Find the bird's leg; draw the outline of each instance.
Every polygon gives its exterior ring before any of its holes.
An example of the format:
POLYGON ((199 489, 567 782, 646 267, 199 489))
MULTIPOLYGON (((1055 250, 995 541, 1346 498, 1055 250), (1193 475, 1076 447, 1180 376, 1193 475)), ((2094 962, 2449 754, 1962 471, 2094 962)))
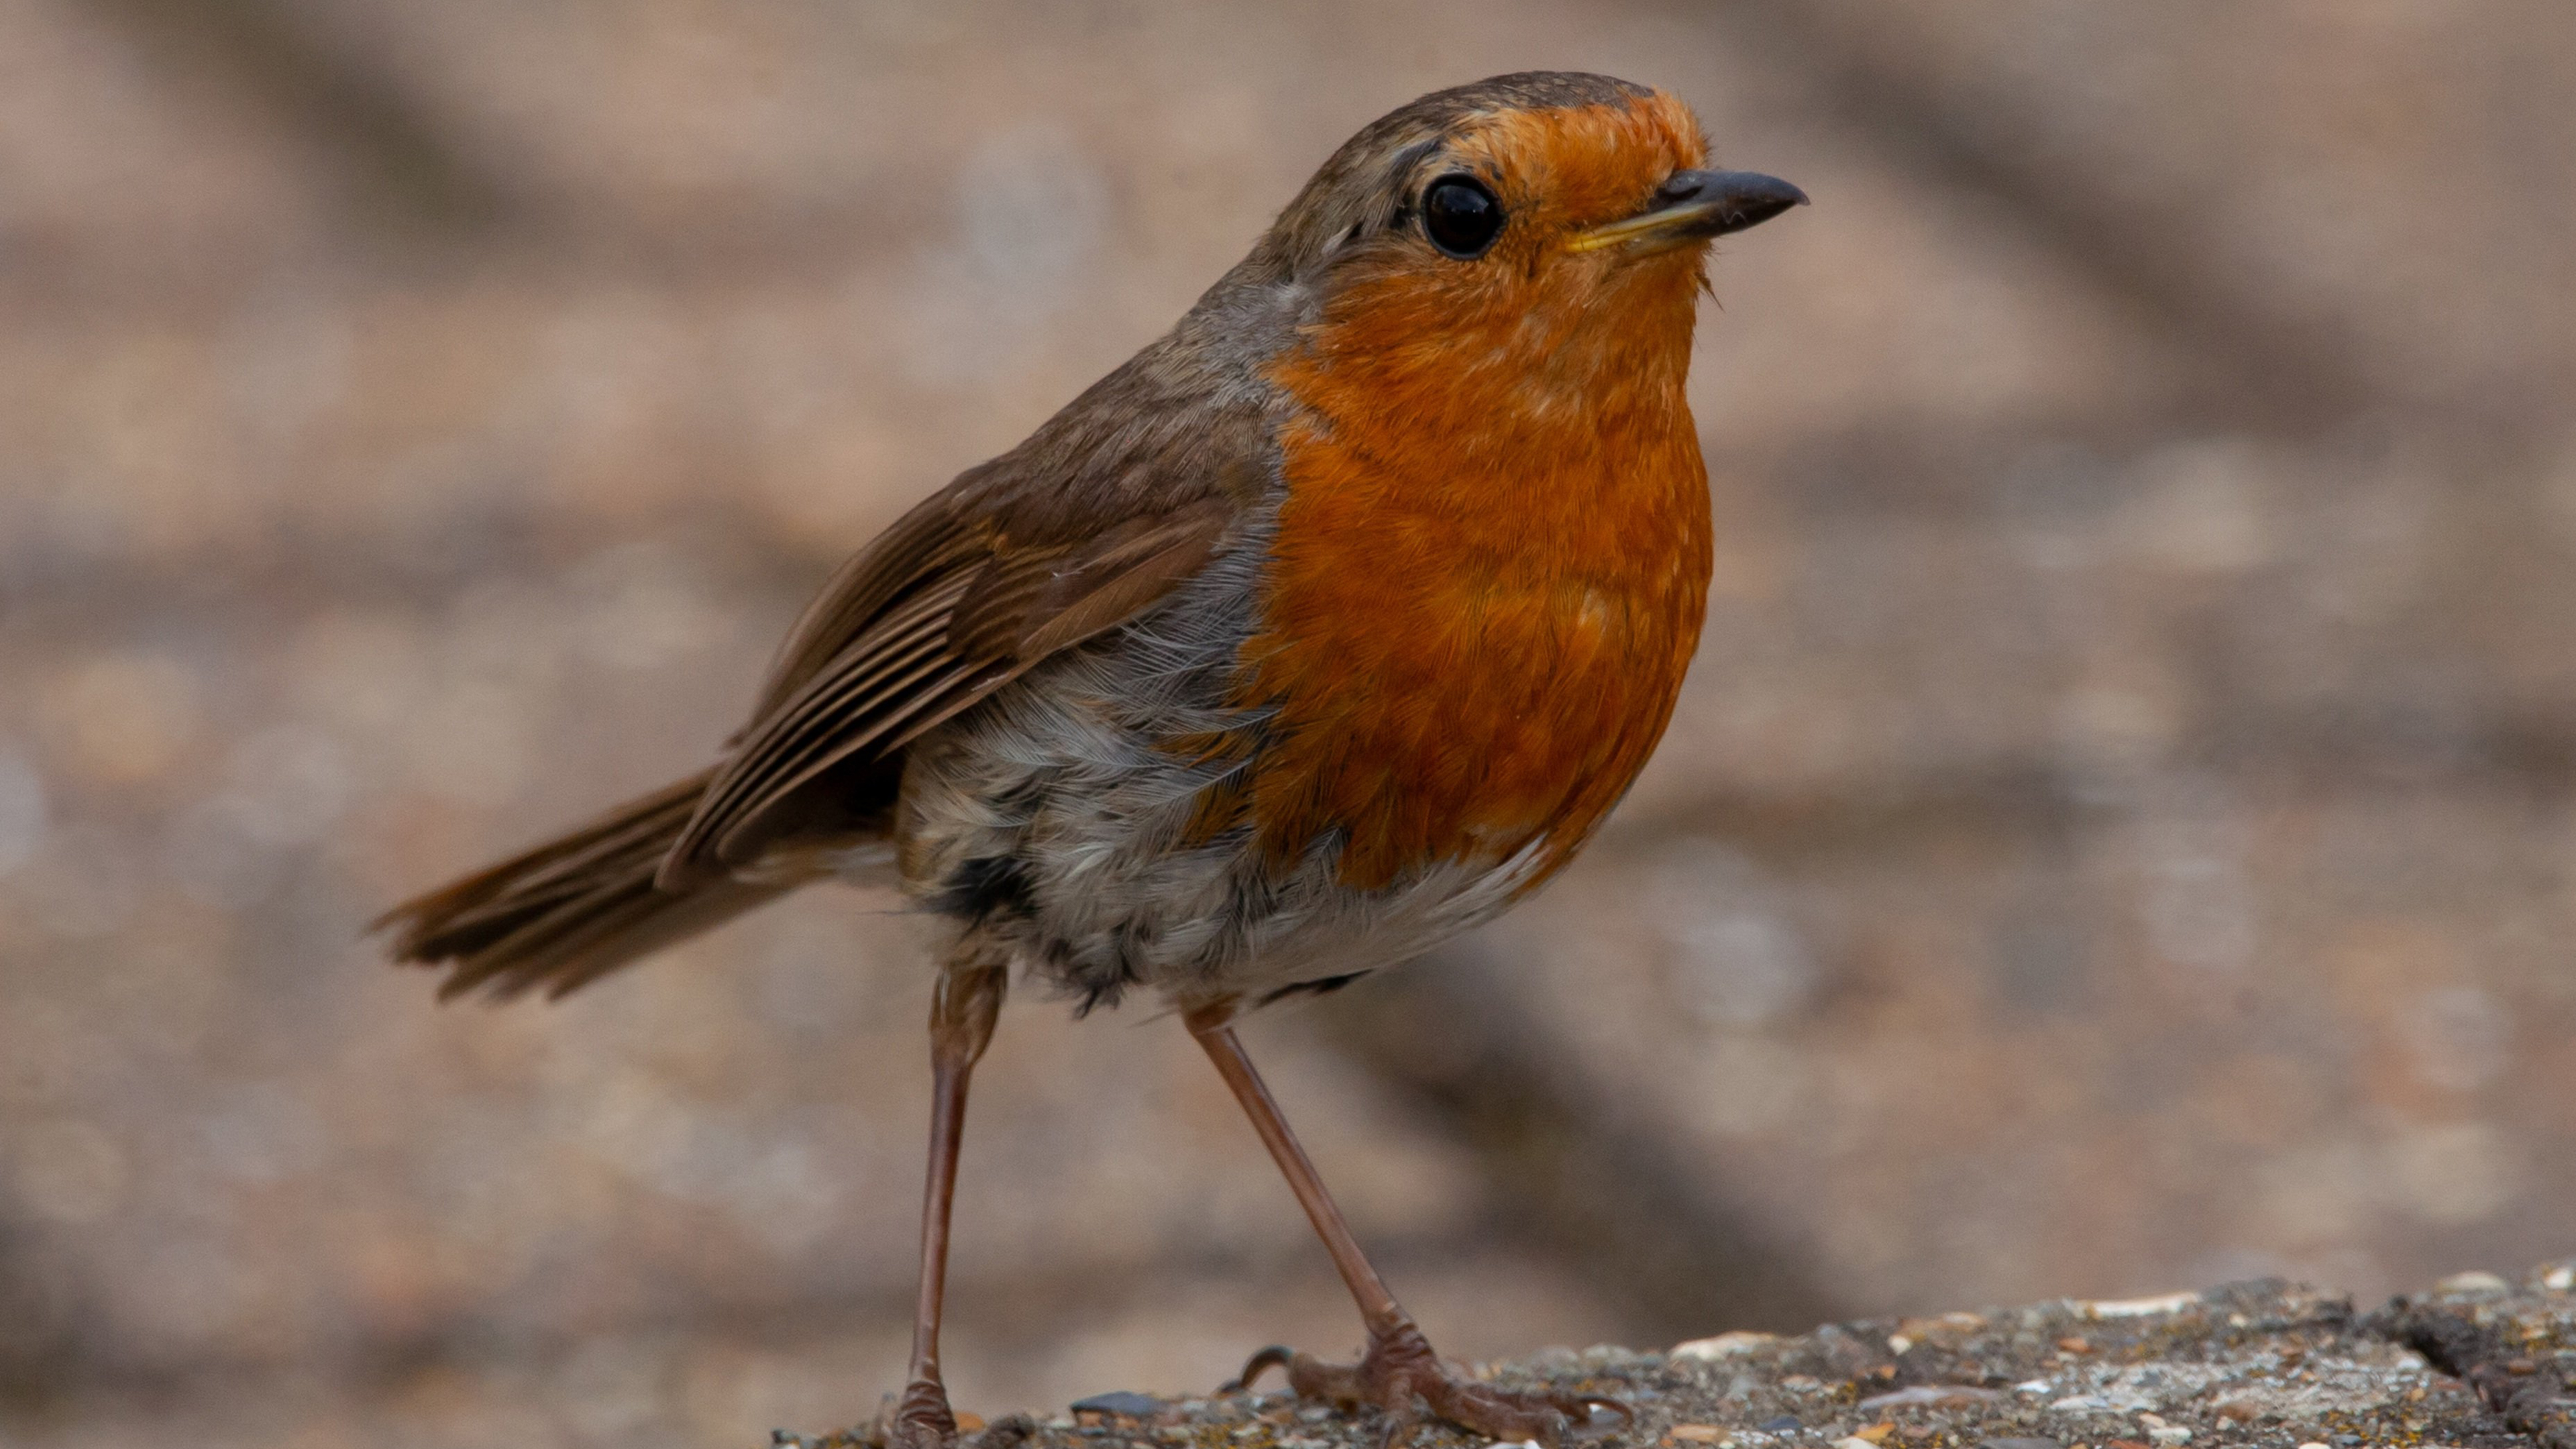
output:
POLYGON ((957 1427, 941 1376, 938 1351, 951 1211, 969 1079, 992 1034, 1007 985, 1007 959, 970 935, 946 964, 936 985, 930 1028, 934 1074, 933 1106, 922 1223, 918 1293, 909 1381, 893 1415, 882 1425, 886 1449, 943 1449, 955 1440, 957 1427))
POLYGON ((1333 1364, 1285 1347, 1268 1347, 1255 1354, 1229 1390, 1245 1387, 1271 1365, 1285 1368, 1290 1387, 1300 1397, 1323 1400, 1348 1408, 1372 1405, 1388 1414, 1387 1444, 1394 1445, 1427 1417, 1451 1422, 1494 1439, 1558 1445, 1568 1425, 1587 1421, 1596 1405, 1628 1414, 1616 1401, 1582 1396, 1509 1392, 1481 1383, 1439 1357, 1368 1261, 1231 1027, 1237 1003, 1229 999, 1187 1012, 1184 1020, 1246 1112, 1323 1242, 1362 1313, 1369 1346, 1357 1364, 1333 1364))

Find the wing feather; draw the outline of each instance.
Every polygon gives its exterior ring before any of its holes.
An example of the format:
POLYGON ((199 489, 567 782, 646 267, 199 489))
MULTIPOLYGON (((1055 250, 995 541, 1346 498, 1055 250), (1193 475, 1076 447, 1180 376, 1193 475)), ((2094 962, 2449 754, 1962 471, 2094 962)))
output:
POLYGON ((1240 497, 1223 493, 1111 522, 1080 539, 1014 542, 993 519, 974 520, 944 493, 907 516, 845 568, 803 618, 774 666, 760 712, 739 734, 656 876, 667 890, 754 860, 809 792, 853 760, 887 757, 1047 658, 1143 613, 1217 555, 1241 510, 1240 497))

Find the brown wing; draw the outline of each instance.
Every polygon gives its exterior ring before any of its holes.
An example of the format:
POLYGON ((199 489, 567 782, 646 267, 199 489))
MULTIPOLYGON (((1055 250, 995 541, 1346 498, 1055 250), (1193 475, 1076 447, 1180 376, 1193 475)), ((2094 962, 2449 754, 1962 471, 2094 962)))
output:
MULTIPOLYGON (((1069 529, 1060 494, 1041 508, 1014 508, 987 477, 972 472, 898 522, 838 574, 789 636, 752 722, 738 735, 656 877, 669 890, 750 862, 783 833, 841 803, 816 797, 847 788, 853 767, 890 759, 903 745, 1005 685, 1048 656, 1132 618, 1206 564, 1221 547, 1244 502, 1241 459, 1222 461, 1221 437, 1201 433, 1196 488, 1102 488, 1102 515, 1069 529)), ((875 789, 891 788, 881 771, 875 789)))

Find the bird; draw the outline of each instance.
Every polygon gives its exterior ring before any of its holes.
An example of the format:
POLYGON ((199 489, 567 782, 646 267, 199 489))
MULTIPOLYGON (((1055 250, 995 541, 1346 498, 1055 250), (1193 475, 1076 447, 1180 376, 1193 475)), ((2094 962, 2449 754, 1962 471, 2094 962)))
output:
POLYGON ((969 1082, 1014 975, 1093 1012, 1142 992, 1178 1016, 1244 1109, 1353 1295, 1368 1335, 1355 1364, 1263 1348, 1231 1388, 1279 1366, 1299 1397, 1386 1417, 1390 1439, 1437 1419, 1499 1439, 1552 1443, 1615 1401, 1501 1390, 1439 1355, 1370 1264, 1235 1033, 1252 1010, 1337 990, 1496 916, 1565 868, 1628 789, 1669 723, 1702 626, 1714 555, 1708 481, 1685 389, 1712 241, 1807 203, 1798 187, 1762 173, 1714 169, 1698 117, 1670 92, 1593 73, 1519 72, 1425 94, 1357 131, 1178 322, 1001 455, 966 470, 893 523, 834 573, 785 638, 747 720, 706 768, 551 841, 396 907, 376 923, 396 960, 443 969, 440 996, 564 993, 814 881, 893 886, 942 929, 929 1029, 933 1099, 910 1376, 874 1436, 891 1449, 941 1449, 959 1436, 938 1359, 949 1222, 969 1082))

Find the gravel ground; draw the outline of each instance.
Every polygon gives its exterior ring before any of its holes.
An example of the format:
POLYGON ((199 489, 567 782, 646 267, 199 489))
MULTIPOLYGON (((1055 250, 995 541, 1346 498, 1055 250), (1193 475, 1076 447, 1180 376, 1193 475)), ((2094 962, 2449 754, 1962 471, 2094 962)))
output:
MULTIPOLYGON (((1612 1347, 1551 1350, 1478 1372, 1506 1386, 1616 1396, 1635 1409, 1635 1425, 1602 1435, 1601 1443, 1732 1449, 2178 1449, 2187 1445, 2302 1449, 2432 1445, 2576 1447, 2576 1260, 2537 1268, 2517 1281, 2474 1271, 2365 1312, 2348 1299, 2271 1278, 2160 1298, 2109 1301, 2059 1300, 2017 1308, 1835 1323, 1797 1337, 1737 1332, 1648 1353, 1612 1347)), ((981 1449, 1105 1449, 1126 1445, 1189 1445, 1199 1449, 1326 1449, 1379 1442, 1380 1423, 1295 1404, 1281 1392, 1173 1401, 1109 1392, 1041 1421, 1017 1415, 995 1422, 972 1441, 981 1449)), ((778 1443, 821 1449, 866 1442, 864 1435, 801 1436, 781 1431, 778 1443)), ((1442 1429, 1418 1435, 1419 1443, 1471 1443, 1473 1437, 1442 1429)))

